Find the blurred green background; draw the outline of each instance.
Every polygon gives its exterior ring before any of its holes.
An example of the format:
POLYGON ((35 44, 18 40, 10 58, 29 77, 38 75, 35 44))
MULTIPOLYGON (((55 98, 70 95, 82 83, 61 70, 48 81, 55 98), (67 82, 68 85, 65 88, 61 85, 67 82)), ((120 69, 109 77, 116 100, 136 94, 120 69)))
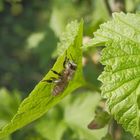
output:
MULTIPOLYGON (((93 32, 97 30, 100 24, 110 19, 111 19, 111 13, 116 11, 118 12, 122 11, 127 12, 139 12, 140 8, 140 0, 29 0, 0 0, 0 127, 4 126, 8 122, 9 122, 16 112, 19 105, 22 100, 27 97, 34 87, 43 77, 53 65, 56 59, 57 49, 57 43, 59 42, 59 38, 65 28, 66 24, 73 20, 84 18, 84 31, 83 42, 86 43, 89 39, 93 37, 93 32)), ((91 130, 86 127, 94 117, 96 113, 96 109, 99 104, 101 99, 100 94, 100 84, 97 78, 103 69, 99 62, 101 48, 93 48, 83 53, 83 66, 84 76, 87 82, 87 86, 74 92, 66 98, 44 116, 38 120, 7 137, 1 140, 102 140, 112 140, 109 133, 109 127, 106 125, 97 130, 91 130)), ((112 120, 113 128, 114 140, 136 140, 128 133, 124 132, 121 126, 115 127, 117 124, 114 125, 112 120), (120 134, 116 136, 116 132, 120 134)))

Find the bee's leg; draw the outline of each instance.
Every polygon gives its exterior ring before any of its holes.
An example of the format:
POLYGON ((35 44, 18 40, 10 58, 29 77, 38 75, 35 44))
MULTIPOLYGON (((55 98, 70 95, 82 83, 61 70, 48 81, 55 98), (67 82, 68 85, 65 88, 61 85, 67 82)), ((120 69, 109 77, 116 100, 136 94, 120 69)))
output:
POLYGON ((53 77, 49 78, 51 79, 46 80, 42 80, 41 82, 54 83, 57 79, 53 77))
POLYGON ((58 83, 61 82, 61 79, 57 79, 53 77, 49 78, 51 79, 45 80, 40 81, 43 82, 54 83, 58 83))
POLYGON ((61 74, 54 70, 51 70, 53 73, 59 76, 61 76, 61 74))
POLYGON ((62 80, 60 79, 58 79, 54 77, 49 78, 51 79, 53 83, 58 83, 62 80))
POLYGON ((53 83, 53 80, 51 79, 47 79, 49 80, 42 80, 41 82, 53 83))
POLYGON ((70 55, 70 56, 72 60, 73 62, 74 60, 71 54, 70 55))
POLYGON ((59 83, 63 80, 59 79, 56 79, 52 82, 57 83, 59 83))

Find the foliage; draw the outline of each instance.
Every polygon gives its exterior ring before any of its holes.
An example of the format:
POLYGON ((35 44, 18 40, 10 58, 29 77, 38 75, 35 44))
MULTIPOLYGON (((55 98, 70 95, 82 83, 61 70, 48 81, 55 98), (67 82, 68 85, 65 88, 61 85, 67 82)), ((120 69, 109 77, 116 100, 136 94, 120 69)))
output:
POLYGON ((140 132, 139 127, 139 101, 139 63, 140 65, 139 56, 139 51, 140 53, 139 44, 139 24, 140 18, 139 14, 128 14, 126 15, 122 13, 118 14, 117 13, 113 15, 114 19, 100 26, 100 29, 95 33, 95 37, 92 41, 96 40, 99 41, 103 43, 104 42, 106 46, 106 48, 104 48, 102 52, 101 62, 104 66, 105 64, 104 72, 100 75, 99 80, 101 80, 103 84, 101 88, 102 94, 103 97, 107 98, 107 102, 109 110, 113 115, 118 122, 128 131, 132 132, 133 136, 139 137, 140 132))
MULTIPOLYGON (((53 85, 46 82, 42 82, 42 81, 38 84, 27 98, 21 103, 19 108, 17 112, 9 124, 7 125, 1 130, 0 135, 2 137, 11 133, 17 129, 21 128, 22 127, 36 119, 40 117, 45 113, 53 106, 56 104, 69 93, 73 91, 75 89, 79 87, 84 83, 82 78, 81 63, 82 51, 80 47, 81 47, 82 35, 83 22, 82 21, 79 25, 76 21, 74 22, 72 22, 70 26, 76 25, 75 28, 76 31, 77 29, 77 35, 75 36, 74 37, 70 43, 69 47, 57 60, 52 69, 57 71, 60 72, 63 70, 63 63, 65 59, 65 57, 72 56, 70 55, 71 53, 74 60, 77 65, 77 69, 73 78, 74 82, 72 82, 70 81, 69 85, 60 96, 55 96, 51 95, 51 92, 54 87, 53 85), (65 53, 67 50, 67 54, 65 53)), ((42 79, 50 79, 50 77, 54 77, 54 75, 50 69, 49 73, 42 79)))
POLYGON ((0 37, 1 41, 0 46, 0 119, 0 127, 5 126, 4 131, 11 126, 11 128, 5 134, 12 133, 1 140, 45 140, 50 139, 54 140, 65 139, 75 140, 79 139, 110 140, 134 140, 139 139, 139 115, 137 115, 139 111, 139 100, 138 87, 134 94, 134 90, 138 84, 139 48, 139 14, 140 0, 66 0, 38 0, 34 1, 20 0, 0 0, 0 37), (79 65, 73 80, 69 84, 65 91, 56 97, 52 96, 51 92, 55 84, 41 82, 42 77, 49 70, 48 74, 44 78, 48 79, 52 76, 58 78, 56 75, 49 71, 52 66, 56 62, 53 68, 58 72, 62 72, 63 68, 63 63, 66 56, 66 50, 69 58, 74 57, 73 61, 79 65), (114 14, 112 20, 112 11, 137 12, 137 14, 114 14), (82 30, 83 30, 83 55, 80 49, 75 49, 75 45, 80 47, 82 30), (79 27, 79 23, 74 20, 81 20, 81 17, 84 21, 84 28, 79 27), (62 101, 61 99, 80 86, 83 86, 62 101), (93 46, 106 46, 101 53, 101 47, 96 48, 93 46), (103 85, 100 92, 100 83, 101 80, 103 85), (100 93, 101 91, 103 99, 100 100, 100 93), (96 78, 101 74, 99 82, 96 78), (61 103, 52 108, 57 102, 61 103), (64 33, 65 26, 72 21, 66 28, 64 33), (105 66, 104 71, 101 63, 105 66), (41 117, 48 110, 47 114, 41 117), (37 85, 33 91, 32 90, 35 85, 37 85), (38 93, 36 89, 41 89, 38 93), (42 117, 35 121, 32 120, 42 117), (123 85, 119 87, 120 82, 123 85), (17 117, 20 121, 17 123, 17 117), (106 107, 106 100, 107 98, 107 108, 106 107), (136 54, 137 58, 132 54, 136 54), (83 67, 83 73, 82 75, 82 65, 83 67), (14 129, 18 129, 14 133, 14 129), (134 139, 134 135, 138 137, 134 139), (83 83, 83 76, 85 80, 83 83), (45 104, 49 101, 48 105, 45 104), (27 124, 25 127, 21 127, 27 124), (131 124, 134 119, 135 121, 131 124))
POLYGON ((66 97, 67 98, 60 103, 62 104, 60 104, 51 110, 49 111, 47 115, 40 119, 40 124, 39 122, 36 126, 36 130, 43 135, 46 139, 54 140, 62 140, 69 139, 71 140, 82 139, 80 140, 85 139, 94 140, 92 139, 100 140, 106 131, 106 128, 99 130, 94 131, 96 132, 89 131, 87 127, 86 127, 89 120, 93 118, 93 114, 91 113, 96 107, 100 98, 99 94, 97 93, 87 92, 87 90, 85 94, 84 90, 81 94, 77 94, 77 92, 74 92, 73 95, 66 97), (91 108, 88 106, 92 106, 91 108), (81 105, 82 103, 82 107, 81 105))
POLYGON ((10 95, 10 94, 6 89, 2 88, 1 90, 0 88, 0 100, 1 100, 0 104, 0 108, 1 112, 0 113, 0 117, 4 119, 0 121, 0 127, 4 126, 4 125, 10 121, 16 112, 19 105, 21 101, 21 97, 19 95, 18 91, 13 91, 12 95, 10 95))

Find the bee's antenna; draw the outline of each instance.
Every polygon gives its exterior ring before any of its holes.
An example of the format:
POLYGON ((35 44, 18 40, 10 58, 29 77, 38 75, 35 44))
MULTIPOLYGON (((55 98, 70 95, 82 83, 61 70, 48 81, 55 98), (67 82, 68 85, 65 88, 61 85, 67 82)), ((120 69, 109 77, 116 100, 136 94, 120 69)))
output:
POLYGON ((66 54, 66 58, 67 56, 67 50, 65 52, 66 54))
POLYGON ((70 56, 72 60, 73 62, 74 60, 72 56, 70 52, 70 56))
POLYGON ((66 53, 65 59, 63 63, 63 66, 65 69, 66 65, 66 64, 68 61, 69 60, 67 56, 67 49, 65 53, 66 53))

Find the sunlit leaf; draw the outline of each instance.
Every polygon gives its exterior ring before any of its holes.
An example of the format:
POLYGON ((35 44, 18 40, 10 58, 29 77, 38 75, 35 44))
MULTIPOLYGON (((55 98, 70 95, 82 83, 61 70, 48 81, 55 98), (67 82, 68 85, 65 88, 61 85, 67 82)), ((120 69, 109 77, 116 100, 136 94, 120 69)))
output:
MULTIPOLYGON (((53 84, 52 84, 45 82, 40 81, 33 90, 27 98, 21 103, 17 112, 9 124, 8 124, 4 127, 2 129, 0 133, 0 137, 6 136, 7 135, 24 126, 35 120, 40 117, 48 111, 48 110, 59 102, 67 95, 77 88, 81 86, 84 82, 83 83, 82 72, 82 66, 81 62, 82 52, 81 48, 82 38, 83 22, 79 23, 76 20, 75 22, 77 26, 76 26, 72 28, 77 28, 74 30, 77 30, 77 35, 76 35, 71 43, 65 51, 64 49, 64 51, 58 58, 52 69, 58 71, 56 72, 60 72, 64 69, 63 65, 66 55, 66 51, 67 51, 67 58, 68 56, 71 60, 70 56, 72 55, 73 61, 77 64, 77 68, 74 75, 73 79, 69 82, 68 87, 66 87, 64 91, 57 96, 53 96, 52 94, 53 84)), ((42 79, 44 80, 49 79, 52 77, 54 77, 59 78, 51 72, 53 71, 49 71, 47 75, 42 79)))
POLYGON ((113 16, 113 20, 110 21, 101 25, 99 30, 95 33, 95 37, 92 41, 97 41, 104 42, 105 47, 102 52, 101 62, 105 67, 104 72, 100 75, 99 79, 103 84, 101 88, 103 97, 107 98, 108 107, 111 113, 114 116, 118 123, 122 124, 125 130, 129 131, 135 136, 140 136, 140 114, 139 116, 140 108, 140 85, 139 87, 140 79, 139 77, 140 73, 139 65, 140 67, 140 29, 140 14, 133 14, 115 13, 113 16))

